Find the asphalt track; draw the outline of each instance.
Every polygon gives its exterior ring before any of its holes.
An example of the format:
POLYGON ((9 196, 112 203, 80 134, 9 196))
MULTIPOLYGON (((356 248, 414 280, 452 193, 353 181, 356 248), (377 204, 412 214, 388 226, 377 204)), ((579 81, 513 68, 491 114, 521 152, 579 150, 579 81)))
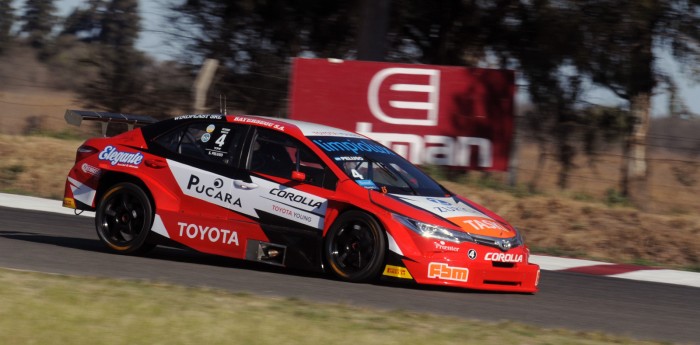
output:
POLYGON ((606 332, 641 339, 700 344, 700 288, 686 286, 629 280, 567 272, 542 271, 540 293, 533 295, 489 293, 437 288, 426 288, 387 284, 370 285, 345 283, 324 275, 312 274, 170 248, 159 248, 143 257, 115 255, 107 252, 96 237, 92 218, 0 207, 0 267, 64 274, 162 281, 191 286, 208 286, 234 291, 370 307, 419 311, 491 321, 510 320, 547 327, 606 332))

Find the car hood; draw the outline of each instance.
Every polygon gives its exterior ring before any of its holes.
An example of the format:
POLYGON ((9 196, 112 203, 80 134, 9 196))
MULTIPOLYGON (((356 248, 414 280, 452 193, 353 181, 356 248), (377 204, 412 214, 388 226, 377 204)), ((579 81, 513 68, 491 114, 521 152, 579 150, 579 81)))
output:
POLYGON ((517 235, 508 223, 487 209, 458 197, 427 197, 423 196, 371 193, 373 202, 396 213, 424 222, 442 226, 446 226, 445 222, 457 227, 470 234, 499 238, 509 238, 517 235))

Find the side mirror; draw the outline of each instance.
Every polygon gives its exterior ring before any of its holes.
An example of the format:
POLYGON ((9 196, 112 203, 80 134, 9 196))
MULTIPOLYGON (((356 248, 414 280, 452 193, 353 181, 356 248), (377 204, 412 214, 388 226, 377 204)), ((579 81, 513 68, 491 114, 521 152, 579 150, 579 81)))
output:
POLYGON ((306 175, 304 172, 294 171, 293 171, 291 176, 292 180, 296 181, 303 182, 306 180, 306 175))

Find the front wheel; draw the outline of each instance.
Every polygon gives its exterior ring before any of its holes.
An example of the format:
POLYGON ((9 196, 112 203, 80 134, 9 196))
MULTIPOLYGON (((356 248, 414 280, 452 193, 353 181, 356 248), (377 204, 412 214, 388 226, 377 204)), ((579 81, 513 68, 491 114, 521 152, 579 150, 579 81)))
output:
POLYGON ((384 261, 387 243, 383 229, 374 217, 364 212, 354 210, 346 212, 339 216, 327 233, 324 246, 324 253, 326 261, 336 275, 342 279, 353 282, 364 282, 374 279, 379 275, 384 261))
POLYGON ((153 210, 148 195, 138 186, 132 183, 120 183, 110 188, 101 199, 97 209, 95 218, 97 234, 102 242, 109 248, 119 253, 132 254, 141 254, 151 249, 155 246, 147 241, 153 219, 153 210))

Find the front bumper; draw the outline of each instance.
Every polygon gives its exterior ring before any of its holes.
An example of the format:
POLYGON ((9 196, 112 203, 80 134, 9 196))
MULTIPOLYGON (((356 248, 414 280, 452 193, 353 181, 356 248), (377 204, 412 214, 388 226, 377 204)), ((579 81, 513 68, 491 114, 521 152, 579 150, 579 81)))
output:
POLYGON ((383 277, 391 279, 398 278, 403 281, 411 280, 419 284, 455 287, 479 290, 530 293, 538 292, 540 269, 538 265, 528 263, 529 254, 527 248, 523 246, 508 251, 506 262, 494 260, 493 258, 503 258, 505 253, 493 248, 472 244, 468 246, 460 245, 461 249, 457 252, 435 252, 419 257, 404 257, 391 252, 387 261, 389 269, 385 269, 383 277), (469 258, 469 251, 476 253, 475 258, 469 258))

